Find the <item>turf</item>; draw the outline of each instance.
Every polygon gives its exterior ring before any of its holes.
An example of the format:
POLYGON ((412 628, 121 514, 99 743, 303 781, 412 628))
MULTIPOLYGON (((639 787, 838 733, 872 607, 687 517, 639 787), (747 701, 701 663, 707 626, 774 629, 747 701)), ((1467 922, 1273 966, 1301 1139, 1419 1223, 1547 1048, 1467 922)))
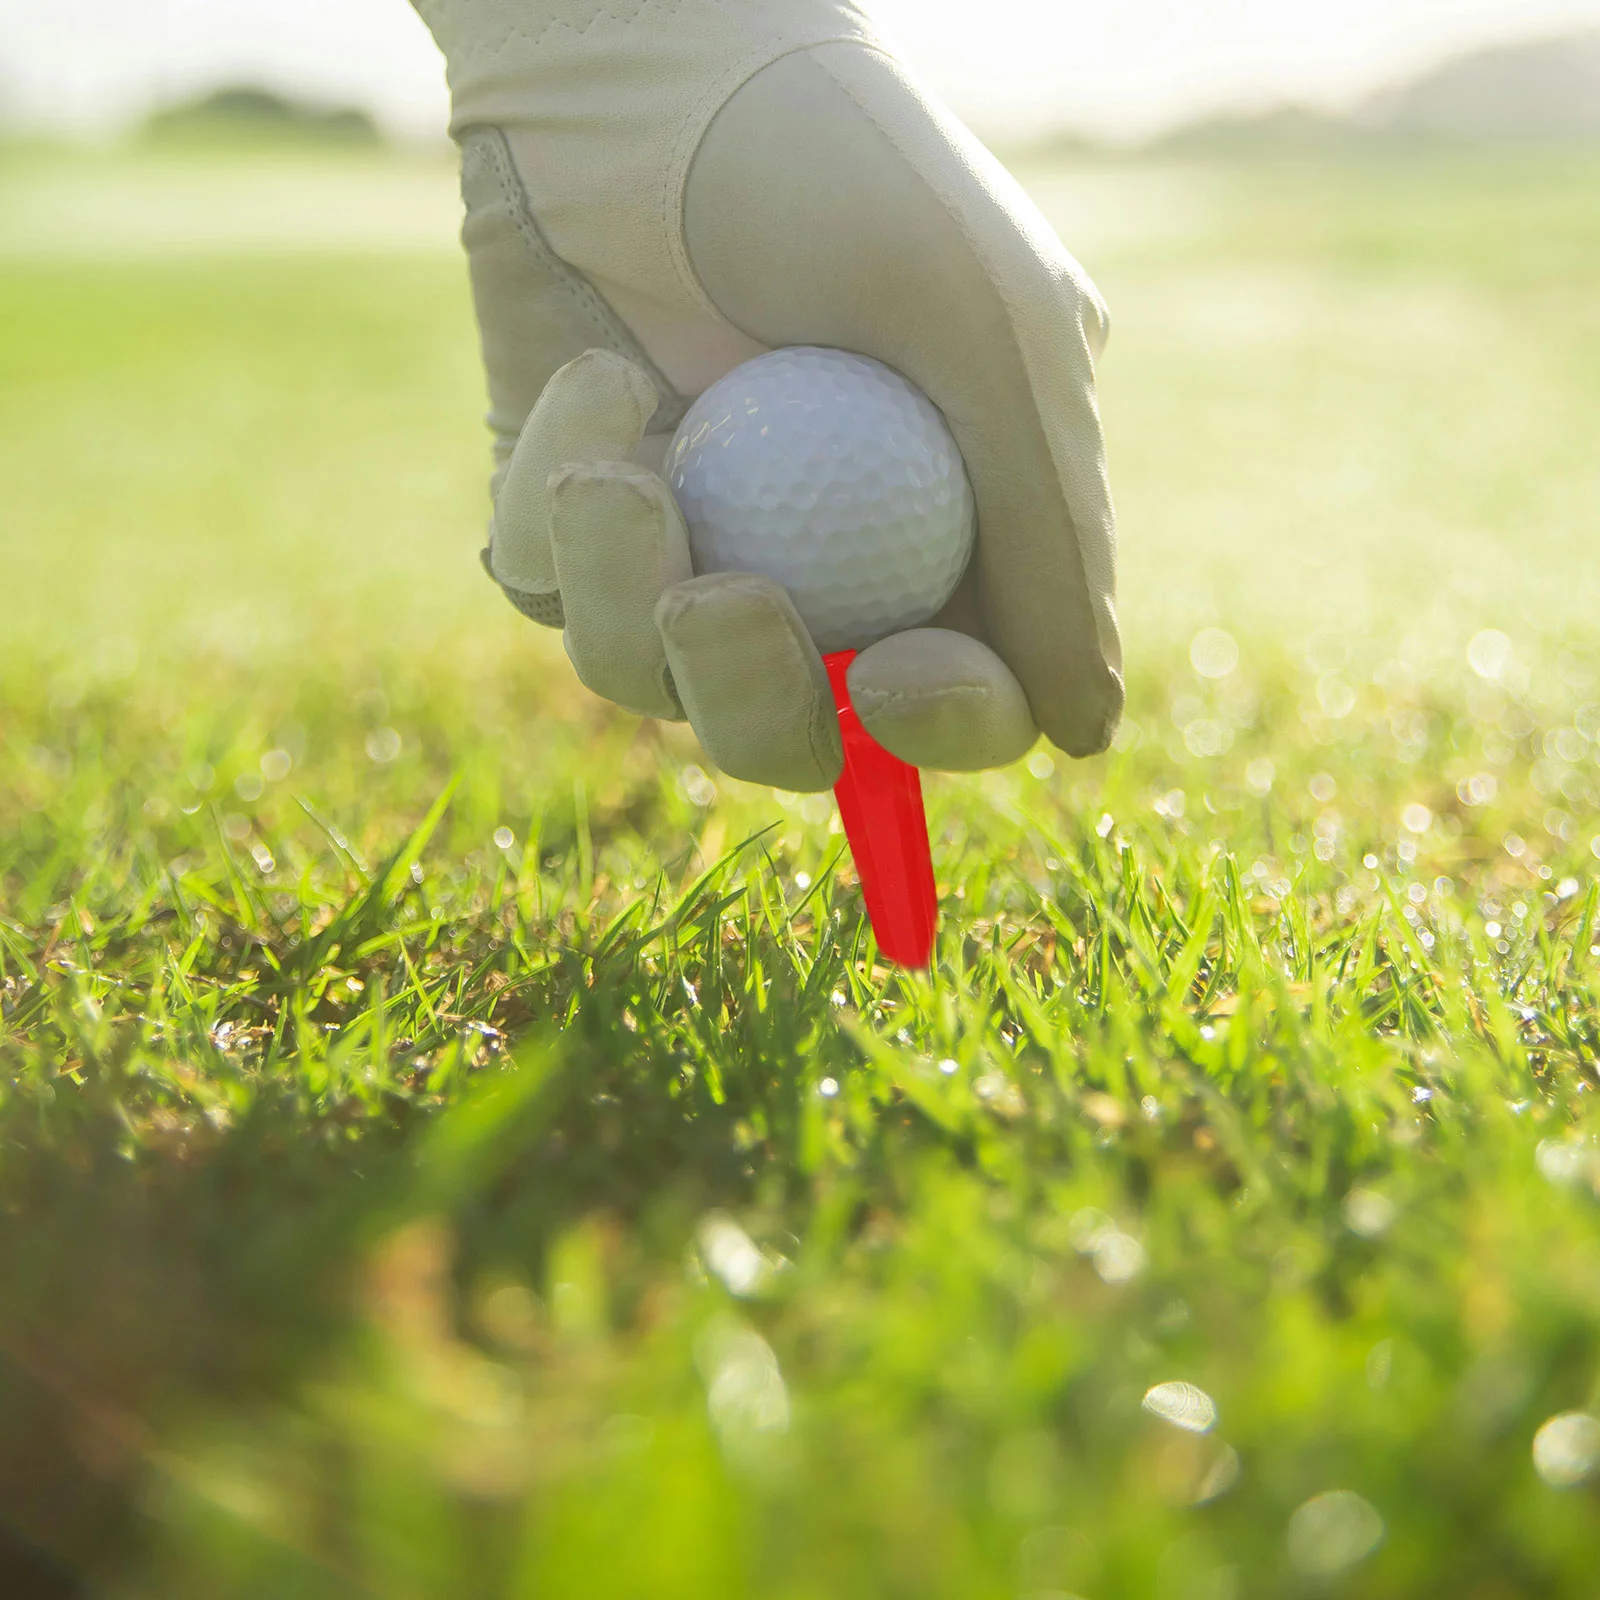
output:
POLYGON ((484 457, 471 313, 447 237, 418 239, 415 200, 449 178, 354 156, 272 168, 272 183, 365 195, 361 238, 314 206, 271 235, 207 225, 194 194, 238 195, 239 171, 186 156, 0 161, 0 500, 7 606, 0 678, 0 1494, 16 1562, 117 1596, 961 1597, 1590 1596, 1600 1520, 1600 1181, 1595 818, 1600 656, 1590 637, 1600 395, 1600 162, 1538 154, 1220 165, 1125 163, 1024 174, 1114 304, 1104 398, 1122 510, 1131 717, 1110 756, 929 783, 945 921, 935 973, 906 977, 876 963, 827 801, 761 793, 710 773, 683 731, 613 715, 574 687, 557 647, 501 606, 475 567, 484 457))

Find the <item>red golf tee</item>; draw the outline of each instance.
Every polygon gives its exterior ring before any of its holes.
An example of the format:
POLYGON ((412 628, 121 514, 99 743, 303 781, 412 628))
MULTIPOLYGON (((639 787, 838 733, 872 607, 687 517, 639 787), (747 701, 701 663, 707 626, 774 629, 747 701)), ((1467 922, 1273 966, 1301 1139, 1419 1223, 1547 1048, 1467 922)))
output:
POLYGON ((845 761, 835 795, 879 949, 890 960, 911 968, 927 967, 931 959, 937 919, 937 897, 919 772, 884 749, 865 731, 850 700, 846 673, 857 652, 844 650, 824 657, 839 715, 845 761))

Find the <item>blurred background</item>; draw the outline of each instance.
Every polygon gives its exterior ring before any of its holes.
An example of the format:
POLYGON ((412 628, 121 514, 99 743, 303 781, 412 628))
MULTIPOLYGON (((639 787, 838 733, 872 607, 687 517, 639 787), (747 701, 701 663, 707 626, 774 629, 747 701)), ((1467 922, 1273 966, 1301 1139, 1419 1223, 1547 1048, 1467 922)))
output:
MULTIPOLYGON (((252 1406, 327 1349, 351 1263, 388 1226, 348 1129, 433 1115, 457 1067, 533 1022, 576 1014, 598 930, 641 906, 658 874, 687 883, 737 841, 766 830, 772 872, 750 874, 799 896, 829 871, 826 797, 800 800, 725 782, 681 730, 641 726, 584 694, 552 634, 529 628, 491 589, 476 560, 487 510, 486 403, 464 265, 441 64, 405 0, 0 0, 0 1516, 74 1567, 122 1529, 259 1524, 287 1551, 252 1406), (426 865, 418 916, 444 1019, 404 1023, 438 1044, 437 1068, 389 1047, 421 988, 400 935, 374 932, 334 982, 319 966, 362 861, 426 865), (315 937, 305 977, 254 928, 252 906, 315 937)), ((1131 711, 1111 758, 1060 767, 1037 750, 1025 766, 929 785, 941 869, 957 877, 967 927, 1031 926, 1054 874, 1101 860, 1127 835, 1183 882, 1221 849, 1275 915, 1296 881, 1339 939, 1384 917, 1380 859, 1414 898, 1477 908, 1503 957, 1531 903, 1577 906, 1600 806, 1600 0, 879 0, 906 51, 1015 169, 1110 300, 1113 337, 1100 371, 1121 541, 1131 711)), ((1550 1308, 1594 1268, 1528 1242, 1533 1189, 1503 1188, 1474 1233, 1472 1273, 1395 1257, 1420 1332, 1393 1361, 1396 1387, 1320 1309, 1280 1321, 1289 1358, 1236 1438, 1257 1466, 1240 1498, 1237 1547, 1273 1540, 1329 1440, 1370 1405, 1363 1472, 1392 1478, 1390 1547, 1413 1552, 1392 1586, 1363 1594, 1590 1594, 1594 1533, 1579 1499, 1530 1503, 1570 1586, 1462 1571, 1542 1417, 1583 1397, 1519 1387, 1522 1369, 1490 1349, 1481 1394, 1405 1377, 1408 1347, 1473 1359, 1517 1278, 1527 1345, 1590 1349, 1550 1308), (1523 1408, 1498 1457, 1453 1429, 1523 1408)), ((419 1408, 397 1432, 388 1364, 350 1355, 353 1388, 318 1390, 330 1435, 371 1451, 376 1491, 365 1515, 393 1580, 323 1590, 271 1575, 257 1587, 184 1579, 116 1593, 478 1595, 476 1519, 431 1588, 421 1506, 465 1483, 474 1519, 500 1455, 433 1451, 447 1248, 414 1236, 382 1267, 384 1314, 420 1354, 419 1408)), ((1195 1345, 1248 1397, 1274 1307, 1187 1231, 1200 1203, 1178 1188, 1152 1258, 1195 1307, 1195 1345)), ((606 1392, 578 1334, 528 1346, 540 1417, 606 1392)), ((1126 1519, 1118 1549, 1150 1546, 1114 1440, 1084 1470, 1082 1525, 1126 1519)), ((1148 1333, 1090 1301, 1069 1343, 1110 1393, 1148 1333)), ((913 1272, 880 1372, 941 1363, 913 1272)), ((489 1263, 542 1251, 548 1204, 462 1234, 489 1263)), ((576 1232, 550 1301, 577 1328, 605 1229, 576 1232)), ((676 1387, 617 1407, 699 1416, 682 1351, 659 1362, 676 1387)), ((1345 1225, 1268 1235, 1255 1254, 1277 1272, 1345 1225)), ((1364 1018, 1324 1049, 1354 1076, 1375 1077, 1364 1018)), ((639 1280, 682 1285, 671 1228, 639 1280)), ((880 1502, 842 1492, 824 1462, 805 1505, 880 1502)), ((1026 1483, 1040 1435, 1021 1431, 1003 1478, 1026 1483)), ((965 1350, 968 1288, 950 1291, 951 1350, 965 1350)), ((701 1536, 668 1500, 657 1538, 701 1536)), ((700 969, 683 966, 688 1022, 698 1026, 700 969)), ((1089 1173, 1124 1111, 1072 1160, 1089 1173)), ((1185 1596, 1299 1592, 1277 1587, 1183 1589, 1185 1596)), ((595 1192, 610 1193, 611 1145, 594 1158, 595 1192)))
MULTIPOLYGON (((1592 613, 1588 508, 1596 502, 1593 253, 1600 144, 1600 0, 1140 0, 1100 7, 993 0, 981 10, 954 0, 881 0, 879 15, 907 52, 1020 173, 1112 301, 1115 331, 1103 378, 1124 538, 1124 603, 1134 656, 1204 625, 1304 634, 1310 605, 1324 620, 1467 637, 1485 625, 1545 628, 1592 613)), ((499 616, 472 560, 483 512, 482 389, 456 236, 458 209, 441 65, 425 29, 403 0, 16 0, 0 9, 0 313, 7 330, 1 474, 13 580, 42 595, 70 582, 75 609, 26 608, 12 635, 125 662, 174 637, 252 647, 349 627, 358 594, 435 639, 471 612, 508 649, 514 618, 499 616)))
MULTIPOLYGON (((1596 0, 1259 0, 1126 0, 1116 5, 1045 5, 1036 0, 994 0, 980 9, 963 0, 880 0, 870 10, 981 133, 1005 143, 1066 130, 1120 142, 1137 141, 1201 117, 1293 103, 1337 115, 1359 110, 1373 94, 1427 74, 1446 58, 1600 25, 1596 0)), ((414 140, 439 137, 447 110, 438 63, 424 28, 401 0, 65 0, 33 8, 12 1, 0 14, 0 113, 16 125, 72 134, 124 131, 153 109, 226 83, 248 81, 292 96, 360 105, 391 135, 414 140)), ((1456 132, 1562 132, 1600 116, 1574 75, 1552 105, 1550 66, 1532 62, 1506 69, 1480 64, 1478 85, 1501 79, 1505 104, 1473 110, 1462 99, 1471 79, 1458 79, 1397 120, 1454 115, 1456 132)))

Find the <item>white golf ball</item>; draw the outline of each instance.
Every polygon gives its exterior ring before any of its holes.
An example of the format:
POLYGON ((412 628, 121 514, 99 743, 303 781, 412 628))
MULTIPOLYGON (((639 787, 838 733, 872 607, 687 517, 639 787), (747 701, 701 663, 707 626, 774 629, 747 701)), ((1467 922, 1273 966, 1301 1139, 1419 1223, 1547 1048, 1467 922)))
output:
POLYGON ((783 585, 821 652, 856 649, 931 619, 951 597, 969 561, 975 537, 975 504, 960 452, 943 416, 923 393, 893 369, 875 360, 830 348, 798 347, 775 351, 742 365, 701 395, 680 425, 665 468, 688 527, 693 565, 698 574, 729 570, 763 574, 783 585))

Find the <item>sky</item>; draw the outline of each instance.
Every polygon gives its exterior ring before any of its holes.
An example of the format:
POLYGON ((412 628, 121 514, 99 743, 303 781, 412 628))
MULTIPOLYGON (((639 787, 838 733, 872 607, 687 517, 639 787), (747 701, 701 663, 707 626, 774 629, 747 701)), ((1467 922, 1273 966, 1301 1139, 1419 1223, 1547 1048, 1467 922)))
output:
MULTIPOLYGON (((1336 108, 1466 48, 1600 24, 1600 0, 1096 0, 867 0, 885 28, 964 116, 989 137, 1015 138, 1058 127, 1129 140, 1210 112, 1292 102, 1336 108)), ((318 98, 366 104, 396 133, 424 138, 441 130, 447 113, 441 65, 424 28, 404 0, 0 0, 0 117, 9 122, 84 132, 113 132, 153 105, 221 82, 256 81, 318 98)))

